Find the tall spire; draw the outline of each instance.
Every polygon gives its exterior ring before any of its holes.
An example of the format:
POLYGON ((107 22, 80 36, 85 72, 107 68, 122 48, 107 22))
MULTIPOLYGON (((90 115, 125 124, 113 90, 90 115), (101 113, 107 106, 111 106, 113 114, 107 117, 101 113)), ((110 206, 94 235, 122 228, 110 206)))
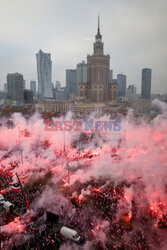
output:
POLYGON ((98 13, 98 28, 96 38, 96 42, 101 42, 102 38, 102 37, 100 33, 100 16, 98 13))
POLYGON ((98 13, 98 33, 100 33, 100 15, 98 13))
POLYGON ((95 37, 94 50, 94 54, 99 55, 103 55, 103 50, 102 35, 100 33, 100 16, 98 13, 98 26, 97 33, 95 37))

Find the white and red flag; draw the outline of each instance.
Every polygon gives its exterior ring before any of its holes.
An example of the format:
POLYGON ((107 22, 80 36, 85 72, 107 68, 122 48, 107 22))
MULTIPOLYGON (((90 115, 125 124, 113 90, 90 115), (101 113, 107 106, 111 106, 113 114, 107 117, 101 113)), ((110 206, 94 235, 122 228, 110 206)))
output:
POLYGON ((13 183, 12 190, 18 192, 20 190, 21 190, 20 184, 19 183, 15 183, 14 185, 13 183))

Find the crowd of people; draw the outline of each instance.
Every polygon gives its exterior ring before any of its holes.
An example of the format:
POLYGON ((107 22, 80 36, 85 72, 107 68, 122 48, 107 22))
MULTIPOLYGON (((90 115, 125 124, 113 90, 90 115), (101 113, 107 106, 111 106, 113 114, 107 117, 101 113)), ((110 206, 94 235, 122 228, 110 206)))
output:
MULTIPOLYGON (((166 230, 167 226, 167 218, 164 214, 156 227, 154 226, 155 220, 155 215, 150 211, 145 210, 145 213, 141 215, 137 210, 139 209, 136 205, 134 200, 131 201, 132 205, 131 210, 131 215, 129 218, 127 211, 122 215, 121 219, 117 219, 119 203, 120 200, 124 200, 124 189, 129 184, 125 183, 116 186, 110 183, 105 186, 101 185, 96 182, 96 184, 91 183, 91 189, 89 194, 79 199, 79 196, 73 196, 71 191, 68 193, 69 202, 65 206, 61 206, 59 213, 59 217, 58 228, 64 225, 69 228, 76 230, 77 232, 85 242, 89 242, 91 249, 123 249, 127 248, 136 249, 151 249, 153 245, 155 248, 160 244, 161 238, 159 234, 160 230, 166 230)), ((60 249, 63 243, 69 241, 62 237, 59 230, 47 225, 46 220, 41 220, 41 218, 46 212, 42 214, 38 213, 35 219, 28 220, 23 220, 22 217, 28 208, 26 207, 25 198, 30 204, 38 198, 45 187, 36 186, 32 188, 23 187, 23 190, 16 192, 12 190, 10 184, 12 180, 12 175, 10 170, 6 171, 1 166, 0 173, 0 191, 3 195, 5 199, 14 205, 14 213, 11 215, 4 215, 2 226, 12 221, 19 212, 20 219, 24 225, 23 232, 1 233, 1 249, 60 249)), ((78 192, 83 188, 82 183, 79 188, 78 192)), ((89 182, 86 186, 90 186, 89 182)), ((84 186, 85 190, 88 187, 84 186)))
POLYGON ((3 170, 3 166, 1 164, 0 171, 0 189, 1 193, 5 192, 6 191, 2 191, 7 188, 8 188, 9 184, 12 180, 12 176, 11 172, 7 170, 3 170))

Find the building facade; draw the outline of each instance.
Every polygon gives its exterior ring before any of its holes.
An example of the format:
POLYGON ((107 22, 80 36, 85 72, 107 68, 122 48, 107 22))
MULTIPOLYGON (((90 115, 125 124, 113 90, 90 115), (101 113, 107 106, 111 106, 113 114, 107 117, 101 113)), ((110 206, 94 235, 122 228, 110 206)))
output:
POLYGON ((36 104, 35 105, 35 111, 41 113, 47 112, 58 113, 64 113, 68 112, 70 108, 69 106, 69 102, 65 101, 61 102, 63 101, 52 101, 48 102, 40 102, 36 104))
POLYGON ((4 83, 4 91, 7 92, 7 83, 4 83))
POLYGON ((33 91, 31 90, 26 90, 28 89, 24 90, 24 102, 28 104, 32 104, 33 102, 33 91))
POLYGON ((104 55, 102 37, 100 33, 100 21, 98 16, 98 27, 97 34, 95 37, 93 55, 88 55, 87 58, 87 83, 80 83, 79 86, 79 96, 83 98, 87 99, 91 102, 109 102, 107 101, 117 102, 117 95, 115 94, 110 94, 113 90, 117 92, 117 83, 111 84, 109 78, 110 74, 110 56, 108 55, 104 55), (116 98, 114 99, 111 98, 116 98))
POLYGON ((65 88, 61 88, 59 89, 54 89, 54 99, 56 100, 60 100, 58 101, 63 100, 61 101, 67 100, 67 93, 65 88))
POLYGON ((137 99, 136 88, 134 85, 129 85, 126 91, 126 100, 131 102, 137 99))
POLYGON ((5 91, 1 91, 0 89, 0 100, 6 100, 7 98, 7 92, 5 91))
POLYGON ((38 54, 36 54, 37 66, 38 84, 38 91, 39 99, 41 99, 41 100, 53 98, 52 78, 52 67, 51 54, 49 53, 45 53, 41 51, 43 50, 39 50, 38 54))
POLYGON ((8 91, 7 92, 7 99, 13 101, 23 102, 24 97, 23 94, 23 75, 19 73, 12 73, 7 75, 7 87, 8 91))
POLYGON ((87 83, 87 65, 84 60, 83 62, 82 60, 82 63, 77 64, 77 90, 76 92, 78 93, 76 93, 78 96, 79 92, 79 84, 82 83, 87 83))
POLYGON ((36 81, 30 81, 30 90, 32 90, 33 91, 33 95, 36 96, 36 81))
POLYGON ((144 99, 150 99, 151 95, 151 78, 152 70, 148 68, 144 68, 146 69, 142 69, 142 79, 141 94, 141 98, 144 99))
POLYGON ((102 37, 100 33, 100 22, 98 17, 98 29, 96 37, 95 35, 95 39, 93 55, 88 55, 87 58, 87 75, 88 93, 88 97, 91 101, 96 102, 103 102, 108 100, 108 90, 109 78, 110 60, 110 56, 108 55, 104 55, 102 37))
POLYGON ((27 89, 26 88, 26 81, 27 80, 23 79, 23 90, 27 89))
POLYGON ((118 96, 120 97, 124 97, 126 93, 126 75, 121 74, 117 74, 117 78, 118 88, 118 96))
POLYGON ((101 115, 108 114, 112 114, 122 110, 120 105, 113 105, 112 107, 109 105, 104 104, 106 103, 94 103, 77 101, 77 97, 75 101, 76 102, 64 101, 60 101, 40 102, 35 104, 35 111, 41 113, 49 112, 54 113, 62 113, 64 114, 70 111, 73 113, 76 118, 83 118, 86 116, 91 114, 91 112, 95 112, 100 118, 101 115))
POLYGON ((66 72, 66 91, 69 99, 70 96, 76 96, 77 92, 77 70, 75 69, 67 69, 66 72))
POLYGON ((61 89, 61 85, 60 81, 56 81, 55 86, 56 90, 60 90, 61 89))

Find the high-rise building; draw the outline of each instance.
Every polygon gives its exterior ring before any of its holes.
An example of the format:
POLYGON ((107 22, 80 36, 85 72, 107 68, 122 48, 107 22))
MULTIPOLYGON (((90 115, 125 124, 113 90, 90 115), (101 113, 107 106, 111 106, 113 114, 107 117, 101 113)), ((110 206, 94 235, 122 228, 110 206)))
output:
POLYGON ((0 100, 6 100, 7 98, 7 92, 5 91, 1 91, 0 89, 0 100))
POLYGON ((36 81, 30 81, 30 90, 32 90, 33 91, 33 95, 36 96, 36 81))
POLYGON ((23 79, 23 90, 27 89, 26 88, 26 80, 23 79))
POLYGON ((33 103, 33 92, 34 91, 30 90, 25 89, 24 92, 24 99, 25 103, 29 104, 33 103))
POLYGON ((127 97, 128 101, 132 101, 136 100, 137 96, 136 93, 136 87, 133 85, 129 85, 126 91, 126 99, 127 97))
POLYGON ((87 58, 87 83, 80 83, 79 86, 79 97, 83 100, 88 100, 92 102, 108 102, 111 104, 116 104, 117 100, 117 82, 110 82, 111 78, 111 72, 109 75, 110 69, 110 56, 108 55, 104 55, 102 37, 100 33, 100 19, 98 15, 98 27, 97 34, 95 37, 94 48, 93 55, 88 55, 87 58), (110 74, 110 78, 109 80, 109 76, 110 74))
POLYGON ((111 83, 113 79, 113 70, 110 69, 109 72, 109 83, 111 83))
POLYGON ((43 50, 39 50, 38 54, 36 54, 37 64, 38 82, 38 91, 39 99, 41 99, 41 100, 53 98, 52 78, 52 67, 51 54, 49 53, 45 53, 41 51, 43 50))
POLYGON ((55 85, 56 89, 56 90, 60 90, 61 86, 61 85, 60 81, 56 81, 56 87, 55 85))
POLYGON ((23 75, 19 73, 12 73, 7 75, 7 88, 8 86, 7 98, 12 101, 17 101, 22 102, 23 100, 23 75))
POLYGON ((77 64, 77 78, 76 82, 77 80, 77 86, 76 93, 78 96, 79 92, 79 84, 82 83, 87 83, 87 65, 84 60, 83 62, 82 60, 82 63, 77 64))
POLYGON ((60 101, 61 100, 62 101, 67 100, 67 95, 66 88, 60 88, 59 90, 55 90, 55 99, 60 101))
POLYGON ((93 55, 88 55, 87 58, 87 71, 88 97, 91 101, 96 102, 103 102, 108 100, 109 77, 110 61, 110 56, 108 55, 104 55, 103 48, 102 36, 100 33, 100 20, 98 16, 98 26, 97 35, 95 36, 94 51, 93 55))
POLYGON ((124 75, 121 73, 122 74, 117 74, 118 89, 118 96, 120 97, 124 97, 126 93, 126 75, 124 75))
POLYGON ((4 83, 4 91, 7 92, 7 83, 4 83))
POLYGON ((143 70, 142 68, 142 79, 141 94, 141 98, 144 99, 150 99, 151 95, 151 78, 152 70, 148 68, 144 68, 143 70))
POLYGON ((77 88, 76 84, 77 86, 76 80, 77 82, 77 73, 76 69, 67 69, 66 72, 66 91, 69 98, 71 95, 76 96, 77 90, 77 88))

